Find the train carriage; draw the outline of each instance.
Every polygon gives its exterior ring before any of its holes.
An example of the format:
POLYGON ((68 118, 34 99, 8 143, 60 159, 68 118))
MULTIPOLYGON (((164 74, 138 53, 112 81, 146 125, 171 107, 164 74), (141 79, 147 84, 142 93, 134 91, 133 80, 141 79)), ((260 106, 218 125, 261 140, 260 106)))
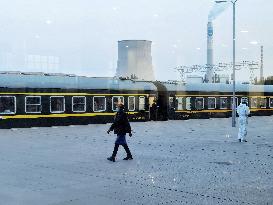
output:
MULTIPOLYGON (((230 117, 232 113, 232 84, 211 84, 207 83, 201 84, 190 84, 168 83, 163 83, 166 88, 166 105, 168 108, 168 118, 171 119, 205 118, 214 117, 230 117)), ((252 115, 269 115, 273 114, 273 85, 258 85, 240 84, 236 84, 236 106, 240 103, 243 98, 248 100, 252 115)))
MULTIPOLYGON (((154 82, 135 80, 100 77, 87 77, 61 74, 27 73, 0 73, 0 128, 43 126, 100 123, 104 123, 111 122, 117 110, 116 104, 120 101, 124 103, 126 111, 131 121, 145 121, 150 120, 154 113, 150 113, 153 102, 157 100, 156 120, 168 120, 196 118, 225 117, 230 117, 232 113, 232 84, 186 84, 170 82, 162 82, 156 81, 154 82)), ((236 106, 240 103, 242 99, 248 99, 251 115, 273 115, 273 85, 258 85, 236 84, 236 106)))
POLYGON ((2 73, 0 76, 0 128, 21 127, 45 126, 79 124, 100 123, 111 122, 117 110, 116 103, 120 101, 124 103, 126 110, 131 121, 138 120, 149 120, 149 98, 155 98, 157 93, 155 85, 150 82, 135 81, 133 80, 101 77, 97 78, 93 77, 84 77, 69 75, 34 73, 2 73))

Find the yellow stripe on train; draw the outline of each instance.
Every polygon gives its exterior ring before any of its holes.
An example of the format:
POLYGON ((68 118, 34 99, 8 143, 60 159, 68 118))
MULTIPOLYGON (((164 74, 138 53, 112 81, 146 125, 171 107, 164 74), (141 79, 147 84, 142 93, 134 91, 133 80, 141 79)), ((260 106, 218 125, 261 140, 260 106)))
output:
MULTIPOLYGON (((206 112, 204 113, 208 112, 212 113, 215 112, 215 113, 219 112, 217 113, 222 112, 230 112, 233 110, 229 109, 216 110, 210 109, 212 110, 179 110, 174 112, 178 112, 193 113, 202 113, 206 112)), ((263 109, 257 108, 251 108, 250 111, 272 111, 273 109, 273 108, 265 109, 267 108, 261 108, 263 109)))
POLYGON ((37 93, 39 92, 32 93, 34 92, 26 93, 22 92, 18 93, 14 92, 0 92, 0 95, 23 95, 44 96, 50 95, 57 96, 55 95, 62 96, 149 96, 149 94, 141 94, 143 93, 135 94, 125 94, 121 93, 103 94, 99 93, 101 94, 81 93, 37 93))
MULTIPOLYGON (((86 117, 103 116, 113 116, 117 113, 86 113, 78 114, 80 113, 72 114, 68 114, 60 113, 62 114, 58 114, 40 115, 18 115, 6 116, 2 116, 2 119, 27 119, 44 118, 57 118, 74 117, 86 117)), ((139 113, 137 112, 127 112, 130 115, 139 113)))

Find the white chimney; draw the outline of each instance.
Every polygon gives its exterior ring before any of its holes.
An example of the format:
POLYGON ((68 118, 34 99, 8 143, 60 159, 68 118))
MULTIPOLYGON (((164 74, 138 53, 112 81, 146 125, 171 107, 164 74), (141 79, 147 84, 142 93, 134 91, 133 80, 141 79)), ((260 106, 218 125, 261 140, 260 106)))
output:
POLYGON ((206 77, 205 81, 209 83, 212 83, 213 73, 214 75, 213 64, 213 25, 211 21, 209 21, 207 25, 207 68, 206 77))

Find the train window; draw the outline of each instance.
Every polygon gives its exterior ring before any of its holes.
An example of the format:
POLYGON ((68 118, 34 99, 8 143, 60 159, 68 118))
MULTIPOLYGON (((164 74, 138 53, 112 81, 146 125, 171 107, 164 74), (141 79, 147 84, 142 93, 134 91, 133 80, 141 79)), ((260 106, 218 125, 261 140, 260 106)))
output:
POLYGON ((75 112, 85 112, 86 110, 86 97, 84 96, 73 96, 72 99, 72 111, 75 112))
POLYGON ((169 106, 170 108, 174 108, 174 97, 169 97, 169 106))
POLYGON ((176 109, 179 110, 183 110, 183 97, 177 97, 177 105, 176 109))
POLYGON ((93 101, 93 111, 96 112, 101 112, 106 110, 106 98, 103 96, 94 96, 93 101))
POLYGON ((118 110, 117 105, 119 102, 123 103, 124 105, 124 97, 120 96, 113 96, 112 99, 112 109, 113 111, 117 111, 118 110))
POLYGON ((257 98, 250 98, 250 104, 251 108, 257 108, 258 101, 257 98))
POLYGON ((208 97, 208 109, 215 109, 216 107, 216 98, 214 97, 208 97))
MULTIPOLYGON (((231 97, 231 102, 230 107, 232 110, 233 101, 233 97, 231 97)), ((239 98, 235 97, 236 107, 238 106, 238 99, 239 98)))
POLYGON ((41 103, 41 96, 26 96, 25 99, 25 112, 28 113, 41 113, 42 108, 41 103))
POLYGON ((0 114, 15 114, 16 110, 16 100, 15 96, 0 96, 0 114))
POLYGON ((195 100, 195 106, 196 110, 200 110, 204 109, 204 98, 202 97, 197 97, 195 100))
POLYGON ((220 109, 227 109, 228 107, 228 101, 227 97, 220 97, 220 109))
POLYGON ((261 108, 266 108, 267 106, 267 100, 264 96, 264 98, 259 98, 259 100, 258 107, 261 108))
POLYGON ((140 96, 139 99, 139 110, 145 110, 145 97, 144 96, 140 96))
POLYGON ((269 98, 269 104, 270 108, 273 108, 273 98, 269 98))
POLYGON ((191 97, 187 97, 186 100, 186 110, 191 110, 191 97))
POLYGON ((53 113, 63 113, 65 110, 65 98, 62 96, 51 96, 50 99, 50 112, 53 113))
POLYGON ((130 111, 134 111, 135 109, 135 97, 133 96, 129 96, 128 99, 128 110, 130 111))

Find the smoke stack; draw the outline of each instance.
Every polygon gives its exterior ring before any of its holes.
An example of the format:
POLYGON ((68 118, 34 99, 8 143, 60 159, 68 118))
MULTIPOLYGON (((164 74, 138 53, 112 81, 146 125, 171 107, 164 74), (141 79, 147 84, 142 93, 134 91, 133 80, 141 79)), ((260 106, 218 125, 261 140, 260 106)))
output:
POLYGON ((212 83, 213 81, 213 76, 214 72, 213 67, 213 25, 211 21, 209 21, 207 25, 207 68, 206 77, 205 81, 209 83, 212 83))
POLYGON ((123 41, 118 41, 118 55, 117 70, 116 75, 119 77, 131 77, 139 79, 148 80, 155 80, 155 78, 152 63, 151 47, 152 41, 142 40, 121 40, 123 41))

